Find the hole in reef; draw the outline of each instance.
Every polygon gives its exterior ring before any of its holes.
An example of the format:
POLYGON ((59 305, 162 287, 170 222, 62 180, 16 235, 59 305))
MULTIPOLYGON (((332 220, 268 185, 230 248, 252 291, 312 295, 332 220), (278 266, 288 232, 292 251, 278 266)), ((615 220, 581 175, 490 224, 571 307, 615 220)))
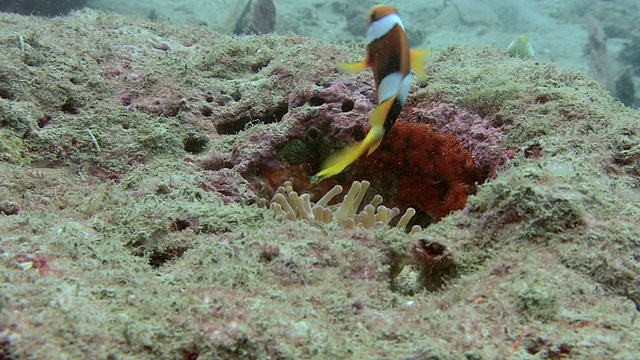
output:
POLYGON ((186 137, 183 141, 183 146, 184 150, 192 154, 197 154, 202 152, 206 149, 209 142, 209 136, 203 133, 191 132, 186 137))
POLYGON ((66 102, 61 105, 60 110, 68 114, 78 114, 79 112, 80 105, 75 99, 71 98, 68 98, 66 102))
POLYGON ((263 118, 265 119, 265 123, 271 123, 280 122, 286 113, 288 112, 289 106, 288 102, 281 102, 264 114, 263 118))
POLYGON ((182 231, 188 228, 194 224, 191 223, 193 222, 186 219, 177 219, 171 224, 170 229, 172 231, 182 231))
POLYGON ((2 88, 0 88, 0 98, 2 98, 8 100, 12 100, 14 99, 14 95, 10 90, 2 88))
POLYGON ((318 128, 312 126, 312 127, 309 128, 305 134, 305 136, 308 140, 312 142, 316 142, 320 140, 321 139, 323 134, 322 134, 318 128))
POLYGON ((252 114, 242 116, 235 120, 229 121, 223 121, 217 124, 216 125, 216 130, 218 134, 225 135, 235 134, 253 125, 262 123, 263 124, 275 123, 281 121, 284 116, 288 111, 289 106, 288 102, 283 101, 268 109, 263 113, 254 115, 252 114))
POLYGON ((47 115, 45 115, 40 118, 40 120, 39 118, 37 124, 39 128, 43 128, 48 125, 51 120, 52 120, 51 116, 47 115))
POLYGON ((350 100, 347 100, 343 102, 341 109, 342 112, 348 112, 353 110, 354 108, 354 101, 350 100))
POLYGON ((164 264, 169 261, 175 260, 181 257, 189 248, 187 247, 176 247, 172 248, 163 250, 155 249, 149 258, 149 264, 154 268, 158 268, 164 264))
POLYGON ((207 106, 203 106, 201 110, 201 114, 205 117, 208 117, 212 115, 213 113, 213 109, 211 107, 207 106))
POLYGON ((242 116, 236 120, 232 121, 218 123, 215 127, 218 134, 223 135, 229 135, 236 134, 245 129, 248 123, 252 121, 254 117, 248 116, 242 116))
POLYGON ((319 106, 323 105, 326 101, 322 98, 318 96, 314 96, 310 98, 308 102, 310 106, 316 107, 319 106))

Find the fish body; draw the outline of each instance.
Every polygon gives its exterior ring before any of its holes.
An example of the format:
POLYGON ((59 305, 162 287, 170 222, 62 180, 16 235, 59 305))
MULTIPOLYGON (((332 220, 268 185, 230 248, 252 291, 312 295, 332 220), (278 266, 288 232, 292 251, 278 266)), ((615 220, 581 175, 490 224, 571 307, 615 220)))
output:
POLYGON ((531 58, 535 57, 535 52, 531 44, 527 35, 519 35, 509 45, 506 50, 509 55, 513 57, 527 58, 531 58))
POLYGON ((27 170, 26 175, 31 178, 36 179, 46 179, 59 178, 67 176, 72 174, 71 168, 63 167, 58 168, 32 168, 27 170))
POLYGON ((413 69, 416 73, 420 82, 424 82, 424 61, 431 51, 409 49, 407 37, 403 23, 395 8, 387 5, 379 5, 373 7, 369 12, 368 19, 367 42, 367 53, 363 61, 349 64, 339 63, 339 67, 348 72, 356 72, 371 67, 374 77, 378 104, 370 116, 370 129, 364 140, 339 151, 329 157, 324 163, 321 171, 315 175, 320 179, 327 178, 338 174, 365 153, 370 154, 375 151, 381 142, 386 132, 393 126, 406 102, 408 95, 413 69))

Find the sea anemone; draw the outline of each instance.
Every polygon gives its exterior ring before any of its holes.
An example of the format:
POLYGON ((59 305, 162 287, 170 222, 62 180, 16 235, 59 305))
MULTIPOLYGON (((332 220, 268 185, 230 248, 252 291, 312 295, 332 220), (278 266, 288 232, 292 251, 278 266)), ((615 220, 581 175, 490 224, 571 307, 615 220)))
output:
MULTIPOLYGON (((293 190, 292 183, 288 181, 278 188, 269 205, 270 209, 276 214, 282 216, 288 220, 304 220, 316 225, 335 223, 343 228, 352 229, 359 227, 370 229, 377 225, 389 226, 394 218, 402 213, 397 207, 391 208, 382 205, 383 199, 381 195, 374 195, 366 206, 360 207, 370 186, 368 181, 354 181, 341 203, 330 204, 336 196, 342 193, 344 188, 340 185, 336 185, 315 203, 311 201, 311 195, 307 193, 299 194, 293 190)), ((408 208, 395 224, 397 228, 405 229, 416 212, 413 208, 408 208)), ((421 227, 417 225, 411 228, 411 232, 421 231, 421 227)))

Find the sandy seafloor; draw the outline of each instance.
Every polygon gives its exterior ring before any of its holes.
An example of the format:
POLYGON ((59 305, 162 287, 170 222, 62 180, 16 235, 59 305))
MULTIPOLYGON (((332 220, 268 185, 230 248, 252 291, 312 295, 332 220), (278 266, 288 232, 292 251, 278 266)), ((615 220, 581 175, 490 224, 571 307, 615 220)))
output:
MULTIPOLYGON (((636 359, 640 354, 640 113, 621 104, 587 74, 590 66, 583 51, 587 38, 583 22, 566 20, 568 8, 545 1, 524 2, 515 10, 458 1, 431 2, 423 6, 398 1, 408 29, 423 23, 422 47, 435 49, 427 65, 428 85, 413 88, 404 117, 426 114, 437 121, 444 107, 456 119, 483 119, 493 133, 472 132, 476 151, 497 135, 496 152, 510 159, 468 197, 465 207, 413 234, 385 227, 345 229, 337 225, 286 220, 258 204, 257 197, 272 195, 274 183, 291 176, 295 186, 311 186, 308 179, 318 169, 315 149, 307 147, 296 154, 306 160, 296 165, 280 151, 315 124, 333 134, 332 120, 365 119, 371 107, 371 74, 344 75, 335 68, 335 61, 362 56, 363 47, 327 43, 358 40, 347 33, 340 4, 278 5, 278 35, 235 37, 225 35, 229 16, 210 2, 172 2, 172 7, 139 0, 135 8, 123 12, 144 16, 154 9, 160 19, 152 21, 87 10, 54 20, 0 13, 0 359, 636 359), (520 32, 529 34, 539 55, 533 59, 510 58, 503 49, 520 32), (302 13, 307 22, 293 21, 302 13)), ((348 174, 333 180, 348 186, 353 179, 348 174)), ((123 11, 117 0, 102 9, 123 11)), ((610 40, 611 52, 621 45, 610 40)))

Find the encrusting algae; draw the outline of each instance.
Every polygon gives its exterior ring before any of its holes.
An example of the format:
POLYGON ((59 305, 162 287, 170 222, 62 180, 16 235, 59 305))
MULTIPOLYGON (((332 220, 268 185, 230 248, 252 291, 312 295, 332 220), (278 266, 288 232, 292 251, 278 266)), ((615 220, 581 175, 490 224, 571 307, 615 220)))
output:
MULTIPOLYGON (((381 195, 375 195, 370 202, 359 210, 370 184, 368 181, 354 181, 341 203, 328 205, 335 197, 343 192, 343 187, 337 184, 316 202, 312 202, 310 193, 299 194, 293 190, 292 182, 288 181, 278 188, 270 202, 269 207, 276 215, 280 215, 289 220, 305 220, 313 224, 329 224, 333 222, 346 229, 353 229, 359 226, 369 230, 377 225, 390 226, 391 221, 402 212, 397 207, 391 208, 382 205, 383 199, 381 195)), ((395 225, 396 228, 405 229, 416 212, 414 208, 408 208, 395 225)), ((419 225, 414 225, 409 232, 413 233, 423 230, 419 225)))

